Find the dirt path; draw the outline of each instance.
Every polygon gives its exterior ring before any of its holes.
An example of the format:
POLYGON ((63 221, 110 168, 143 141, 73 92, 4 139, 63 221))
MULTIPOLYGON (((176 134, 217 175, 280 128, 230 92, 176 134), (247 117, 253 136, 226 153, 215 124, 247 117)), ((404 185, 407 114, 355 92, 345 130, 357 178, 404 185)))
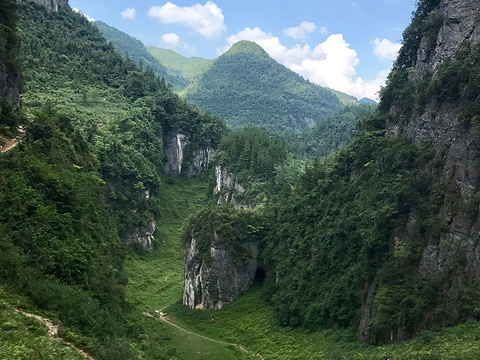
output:
POLYGON ((2 136, 0 136, 0 138, 5 144, 2 146, 0 146, 0 152, 6 152, 12 149, 18 145, 18 142, 14 140, 6 138, 2 136))
POLYGON ((155 319, 159 320, 177 329, 190 335, 198 337, 211 342, 223 345, 235 347, 239 349, 243 352, 250 355, 263 359, 263 357, 259 354, 255 354, 247 350, 241 345, 234 343, 227 342, 214 339, 198 334, 181 327, 178 325, 170 321, 163 312, 162 310, 155 310, 155 316, 149 313, 142 313, 146 316, 155 319))
POLYGON ((53 324, 50 320, 37 315, 25 312, 17 309, 16 311, 27 317, 36 319, 42 322, 46 326, 47 332, 49 337, 57 341, 60 341, 67 345, 71 347, 84 357, 86 359, 91 360, 95 360, 94 358, 82 350, 78 348, 73 344, 64 340, 58 336, 58 326, 53 324))

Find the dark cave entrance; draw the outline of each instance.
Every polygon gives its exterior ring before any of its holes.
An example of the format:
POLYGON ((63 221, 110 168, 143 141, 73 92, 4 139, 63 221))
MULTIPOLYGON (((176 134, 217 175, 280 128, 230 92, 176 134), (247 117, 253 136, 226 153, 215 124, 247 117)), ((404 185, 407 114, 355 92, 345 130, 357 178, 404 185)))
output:
POLYGON ((256 271, 254 282, 256 284, 262 284, 266 276, 266 272, 265 271, 262 267, 258 267, 256 271))

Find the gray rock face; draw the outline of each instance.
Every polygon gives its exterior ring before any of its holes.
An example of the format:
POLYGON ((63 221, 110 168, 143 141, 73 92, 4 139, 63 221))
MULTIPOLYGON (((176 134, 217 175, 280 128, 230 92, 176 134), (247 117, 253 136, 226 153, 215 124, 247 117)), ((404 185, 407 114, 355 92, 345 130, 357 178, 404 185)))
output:
POLYGON ((210 244, 207 259, 202 259, 196 239, 193 235, 184 248, 184 283, 183 304, 193 309, 218 310, 226 304, 231 303, 248 290, 254 281, 258 265, 258 260, 259 244, 255 242, 247 243, 250 255, 247 262, 240 256, 235 256, 232 248, 215 241, 210 244))
POLYGON ((187 144, 188 137, 184 134, 180 133, 173 133, 166 136, 164 140, 164 152, 166 161, 165 162, 165 173, 172 175, 178 175, 181 173, 182 169, 184 155, 184 151, 187 144))
POLYGON ((188 176, 196 176, 203 170, 208 169, 214 150, 213 148, 209 147, 201 148, 194 150, 191 157, 187 163, 185 163, 185 151, 189 143, 187 135, 179 131, 175 131, 165 136, 164 143, 165 165, 164 170, 167 175, 178 175, 182 173, 182 171, 188 176))
MULTIPOLYGON (((425 139, 430 141, 437 155, 445 164, 441 174, 433 174, 445 187, 445 198, 439 214, 441 225, 445 230, 438 244, 425 246, 416 274, 419 279, 432 281, 440 286, 438 300, 453 319, 457 321, 461 321, 459 293, 470 285, 480 282, 480 226, 478 216, 472 217, 468 210, 468 206, 478 194, 480 189, 480 169, 474 163, 478 157, 478 136, 472 126, 461 125, 457 118, 458 107, 447 103, 439 105, 431 100, 422 114, 415 113, 402 123, 391 123, 386 126, 394 133, 408 135, 416 144, 425 139)), ((412 81, 426 71, 433 73, 444 60, 455 56, 456 52, 465 41, 472 45, 480 42, 480 2, 476 0, 442 0, 436 10, 443 18, 434 50, 428 52, 426 40, 422 39, 416 63, 411 74, 412 81)), ((359 340, 365 340, 368 336, 366 328, 371 316, 373 303, 378 287, 374 282, 367 285, 363 303, 359 333, 359 340)), ((394 233, 392 243, 408 241, 410 235, 407 227, 394 233)), ((416 216, 412 212, 409 222, 413 224, 416 216)))
POLYGON ((443 24, 438 35, 436 48, 432 58, 432 64, 434 69, 447 58, 453 57, 463 42, 468 41, 472 43, 477 43, 480 39, 480 3, 476 0, 445 0, 440 2, 439 12, 443 14, 443 24))
POLYGON ((136 227, 130 230, 123 236, 122 240, 126 243, 130 244, 137 243, 141 244, 144 248, 149 250, 153 250, 153 242, 155 239, 153 235, 156 229, 156 220, 151 220, 147 225, 140 227, 136 227))
POLYGON ((68 5, 68 0, 32 0, 36 3, 45 7, 47 11, 51 12, 55 12, 58 11, 59 7, 68 5))
POLYGON ((201 148, 194 151, 191 162, 187 165, 188 167, 186 173, 190 177, 198 175, 202 171, 208 169, 211 162, 212 156, 214 153, 214 149, 209 147, 205 148, 201 148))
POLYGON ((220 166, 216 166, 215 169, 216 181, 216 185, 214 189, 214 195, 218 196, 217 204, 233 204, 236 209, 249 207, 235 199, 235 195, 242 194, 245 190, 241 184, 239 184, 234 174, 227 171, 220 166))
POLYGON ((17 109, 20 105, 19 79, 19 77, 17 73, 8 69, 4 59, 0 59, 0 97, 8 99, 17 109))

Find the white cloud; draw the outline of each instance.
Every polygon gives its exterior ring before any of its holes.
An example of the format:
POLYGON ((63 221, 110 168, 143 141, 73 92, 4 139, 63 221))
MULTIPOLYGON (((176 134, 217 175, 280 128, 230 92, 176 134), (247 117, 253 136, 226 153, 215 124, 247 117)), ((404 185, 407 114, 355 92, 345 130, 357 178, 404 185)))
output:
POLYGON ((89 16, 81 11, 77 8, 73 7, 75 8, 72 8, 72 12, 73 11, 80 14, 86 18, 89 22, 94 22, 95 20, 95 19, 89 16))
POLYGON ((180 38, 177 34, 173 33, 168 33, 170 34, 166 34, 162 35, 161 39, 164 44, 170 47, 177 47, 180 42, 180 38))
MULTIPOLYGON (((314 33, 317 28, 317 27, 314 23, 306 21, 303 21, 299 26, 295 27, 291 27, 283 30, 283 32, 285 35, 290 37, 294 39, 302 39, 306 38, 308 33, 314 33)), ((326 32, 326 28, 321 28, 323 29, 321 30, 325 29, 326 32)))
POLYGON ((184 51, 191 55, 195 54, 196 52, 196 47, 181 41, 179 36, 177 34, 173 33, 168 33, 170 34, 166 34, 162 35, 161 40, 162 44, 166 46, 170 49, 180 51, 184 51))
POLYGON ((204 5, 197 4, 190 7, 180 7, 168 1, 164 6, 153 6, 148 12, 148 16, 158 18, 162 23, 169 24, 177 23, 190 27, 207 39, 216 39, 219 35, 227 29, 224 23, 224 17, 220 8, 213 1, 209 1, 204 5))
POLYGON ((381 40, 377 38, 371 42, 375 45, 374 54, 381 58, 389 59, 390 60, 394 60, 396 57, 401 47, 401 43, 392 43, 390 40, 386 39, 381 40))
POLYGON ((121 14, 122 18, 127 19, 135 19, 135 15, 136 11, 134 8, 128 8, 121 12, 121 14))
POLYGON ((357 76, 355 68, 360 62, 356 52, 344 39, 342 34, 331 35, 323 42, 312 48, 309 44, 302 45, 298 44, 290 48, 281 44, 279 38, 265 32, 258 28, 248 28, 227 38, 225 46, 217 50, 218 54, 225 52, 236 42, 242 40, 254 41, 263 48, 272 58, 316 84, 341 91, 359 98, 367 97, 378 100, 378 93, 380 86, 384 84, 388 70, 380 72, 374 80, 366 81, 357 76))

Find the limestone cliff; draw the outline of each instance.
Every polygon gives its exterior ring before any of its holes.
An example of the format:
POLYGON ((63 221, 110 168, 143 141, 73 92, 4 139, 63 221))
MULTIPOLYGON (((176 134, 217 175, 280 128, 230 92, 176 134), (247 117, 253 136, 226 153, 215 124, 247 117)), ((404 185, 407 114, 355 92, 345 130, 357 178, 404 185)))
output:
POLYGON ((2 9, 0 9, 0 98, 5 98, 10 103, 16 107, 19 107, 20 103, 19 80, 20 61, 18 58, 20 43, 20 39, 17 33, 17 15, 15 7, 15 2, 9 1, 4 4, 2 9))
POLYGON ((233 247, 217 241, 218 237, 214 234, 214 240, 210 243, 206 254, 202 254, 194 233, 184 247, 184 283, 183 304, 193 309, 218 310, 226 304, 231 303, 248 290, 254 281, 258 267, 259 242, 255 241, 246 244, 248 251, 248 259, 234 251, 233 247))
POLYGON ((245 190, 243 186, 238 182, 236 177, 233 173, 229 172, 221 166, 216 166, 215 169, 216 182, 215 187, 213 192, 218 198, 217 202, 219 205, 223 204, 227 204, 231 203, 237 208, 245 208, 249 206, 240 201, 236 199, 236 195, 242 194, 245 190))
POLYGON ((191 148, 188 135, 180 130, 175 130, 165 135, 164 140, 164 147, 165 163, 164 170, 167 175, 179 175, 184 172, 187 176, 196 176, 203 170, 208 169, 214 150, 211 146, 191 148))
MULTIPOLYGON (((387 129, 396 134, 408 135, 417 144, 430 143, 438 161, 443 164, 441 170, 431 174, 444 190, 443 199, 438 216, 439 226, 443 230, 440 240, 425 245, 417 268, 413 270, 417 279, 430 281, 438 290, 438 303, 442 306, 449 321, 459 322, 469 316, 461 308, 462 294, 476 288, 480 282, 480 229, 478 209, 478 200, 480 187, 479 148, 478 130, 471 121, 460 121, 461 101, 440 101, 429 95, 420 106, 405 108, 405 95, 409 91, 417 94, 417 100, 432 87, 428 81, 435 79, 446 59, 455 59, 460 48, 474 48, 480 42, 480 2, 476 0, 424 0, 419 2, 419 8, 411 26, 405 33, 404 44, 396 63, 380 106, 388 106, 387 129), (403 71, 407 74, 403 83, 398 82, 403 71), (395 92, 388 92, 395 86, 395 92)), ((373 310, 379 282, 375 279, 367 283, 363 301, 359 339, 364 340, 368 338, 368 324, 373 310)), ((407 226, 394 232, 391 240, 392 248, 408 241, 413 241, 411 231, 416 221, 415 207, 413 206, 407 226)), ((401 338, 401 334, 397 334, 392 331, 392 337, 401 338)), ((412 96, 412 104, 416 101, 412 96)))
POLYGON ((9 67, 5 59, 0 58, 0 98, 5 98, 9 100, 16 108, 20 106, 19 78, 18 72, 13 69, 9 67))
POLYGON ((140 226, 129 229, 126 233, 122 238, 125 243, 130 244, 138 243, 144 248, 148 250, 153 250, 153 243, 155 239, 153 235, 156 229, 156 220, 151 220, 144 226, 140 226))
POLYGON ((68 0, 31 0, 33 1, 40 5, 45 7, 48 12, 55 12, 59 10, 59 7, 68 5, 68 0))

